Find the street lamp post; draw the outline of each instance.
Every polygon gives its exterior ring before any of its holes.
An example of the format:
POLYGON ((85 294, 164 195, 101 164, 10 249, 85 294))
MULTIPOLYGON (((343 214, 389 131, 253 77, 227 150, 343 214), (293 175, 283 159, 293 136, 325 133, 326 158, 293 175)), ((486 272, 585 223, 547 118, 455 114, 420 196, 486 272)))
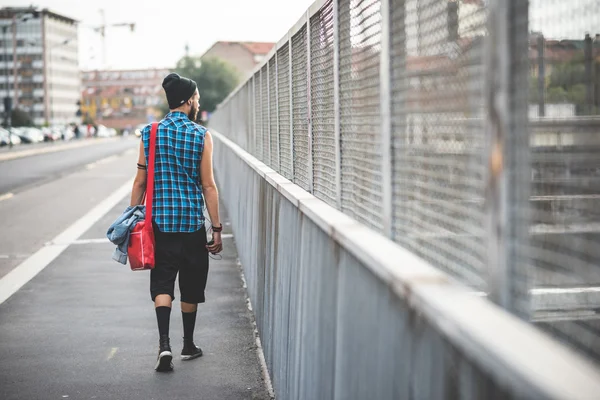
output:
POLYGON ((10 96, 9 83, 8 53, 7 42, 8 42, 7 31, 8 33, 9 24, 2 27, 3 31, 4 53, 5 68, 6 84, 6 95, 4 98, 4 102, 5 126, 8 132, 8 142, 9 148, 12 148, 11 123, 12 99, 10 96))

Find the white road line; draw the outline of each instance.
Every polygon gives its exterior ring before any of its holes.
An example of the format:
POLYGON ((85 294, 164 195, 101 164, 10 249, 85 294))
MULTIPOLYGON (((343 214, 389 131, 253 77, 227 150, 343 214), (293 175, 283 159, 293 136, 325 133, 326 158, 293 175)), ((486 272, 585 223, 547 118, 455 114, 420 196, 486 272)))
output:
MULTIPOLYGON (((549 295, 576 294, 596 293, 600 293, 600 286, 591 286, 589 287, 572 287, 538 288, 533 288, 529 290, 529 294, 534 296, 549 295)), ((486 297, 487 293, 478 291, 474 291, 469 294, 480 297, 486 297)))
POLYGON ((46 246, 59 245, 76 245, 93 244, 97 244, 110 243, 110 241, 106 238, 95 238, 93 239, 80 239, 72 241, 67 243, 53 242, 49 242, 45 244, 46 246))
POLYGON ((562 288, 559 287, 555 288, 535 288, 530 290, 531 295, 557 294, 572 294, 595 293, 600 293, 600 287, 568 287, 562 288))
POLYGON ((130 192, 132 185, 132 181, 128 181, 86 214, 57 236, 50 242, 55 243, 63 243, 45 246, 32 255, 2 278, 0 280, 0 305, 4 302, 60 255, 70 244, 76 240, 115 206, 130 192))
POLYGON ((114 356, 116 353, 118 349, 117 347, 113 347, 110 352, 107 358, 107 361, 111 360, 114 356))
POLYGON ((105 243, 109 243, 111 242, 107 239, 109 238, 100 238, 96 239, 82 239, 76 240, 71 243, 72 245, 87 244, 94 244, 105 243))
MULTIPOLYGON (((89 239, 80 239, 72 241, 67 243, 55 242, 54 241, 46 243, 46 246, 57 245, 79 245, 94 244, 98 244, 111 243, 107 238, 93 238, 89 239)), ((232 234, 222 234, 222 239, 229 239, 235 236, 232 234)))
POLYGON ((15 196, 14 195, 14 194, 9 192, 9 193, 4 194, 0 196, 0 201, 7 200, 15 196))

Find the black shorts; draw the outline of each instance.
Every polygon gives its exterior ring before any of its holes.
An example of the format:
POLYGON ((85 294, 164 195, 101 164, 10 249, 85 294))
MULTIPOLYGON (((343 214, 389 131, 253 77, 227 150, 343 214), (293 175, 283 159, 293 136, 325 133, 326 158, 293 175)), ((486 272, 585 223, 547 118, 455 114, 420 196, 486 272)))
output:
POLYGON ((207 239, 204 227, 194 233, 162 233, 154 223, 155 245, 155 268, 151 270, 150 285, 151 298, 154 302, 156 295, 169 294, 174 301, 174 292, 175 280, 179 271, 179 286, 181 294, 181 301, 194 304, 205 302, 205 290, 209 267, 209 255, 206 247, 207 239))

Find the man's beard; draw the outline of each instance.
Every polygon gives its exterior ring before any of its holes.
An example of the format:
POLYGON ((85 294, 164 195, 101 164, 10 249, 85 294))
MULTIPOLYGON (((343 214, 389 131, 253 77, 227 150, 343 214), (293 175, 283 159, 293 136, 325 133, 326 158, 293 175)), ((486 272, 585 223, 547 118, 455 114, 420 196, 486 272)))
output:
POLYGON ((198 114, 199 110, 198 108, 192 107, 189 113, 188 112, 188 117, 191 121, 195 122, 198 114))

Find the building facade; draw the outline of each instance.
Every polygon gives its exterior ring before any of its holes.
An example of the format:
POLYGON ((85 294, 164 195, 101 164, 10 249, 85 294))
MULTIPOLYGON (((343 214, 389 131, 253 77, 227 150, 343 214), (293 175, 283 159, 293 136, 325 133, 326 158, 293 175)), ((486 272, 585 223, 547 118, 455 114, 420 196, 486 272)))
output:
POLYGON ((145 69, 143 70, 132 70, 86 71, 82 73, 82 112, 84 118, 88 117, 97 124, 117 129, 131 129, 137 125, 150 122, 162 117, 160 109, 161 104, 165 102, 165 97, 161 85, 163 79, 171 72, 167 69, 145 69))
MULTIPOLYGON (((77 112, 81 88, 79 72, 77 20, 52 12, 47 9, 40 10, 32 8, 7 7, 0 9, 0 96, 12 98, 13 109, 19 109, 27 113, 36 125, 62 125, 78 121, 77 112)), ((4 102, 0 106, 4 117, 4 102)))
POLYGON ((253 42, 230 42, 220 41, 213 44, 200 58, 219 58, 230 64, 237 69, 240 74, 240 78, 244 80, 253 72, 255 68, 272 49, 275 43, 253 42))

